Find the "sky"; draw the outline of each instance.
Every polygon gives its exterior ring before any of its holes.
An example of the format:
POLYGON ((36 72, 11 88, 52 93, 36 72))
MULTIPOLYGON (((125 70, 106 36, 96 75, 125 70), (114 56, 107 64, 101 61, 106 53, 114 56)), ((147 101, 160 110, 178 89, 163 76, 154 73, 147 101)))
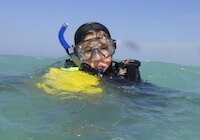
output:
POLYGON ((158 61, 185 65, 200 66, 200 0, 116 0, 102 0, 98 1, 86 0, 18 0, 0 0, 0 55, 16 55, 54 57, 62 57, 67 55, 60 43, 58 39, 58 32, 63 23, 67 22, 69 25, 65 33, 65 37, 70 45, 74 45, 74 34, 79 26, 87 22, 93 21, 101 23, 107 27, 111 33, 111 37, 117 41, 117 49, 113 59, 119 59, 121 60, 130 58, 142 61, 158 61))

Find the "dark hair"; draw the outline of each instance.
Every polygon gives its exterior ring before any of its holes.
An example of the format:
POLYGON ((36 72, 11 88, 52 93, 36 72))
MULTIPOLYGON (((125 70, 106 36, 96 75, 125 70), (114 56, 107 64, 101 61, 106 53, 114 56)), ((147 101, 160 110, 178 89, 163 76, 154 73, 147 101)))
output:
POLYGON ((111 36, 107 28, 103 25, 99 23, 95 22, 90 22, 86 23, 80 26, 77 30, 75 34, 74 39, 75 45, 76 45, 81 42, 83 38, 87 33, 88 31, 92 30, 96 31, 101 30, 105 32, 108 36, 110 39, 111 37, 111 36))

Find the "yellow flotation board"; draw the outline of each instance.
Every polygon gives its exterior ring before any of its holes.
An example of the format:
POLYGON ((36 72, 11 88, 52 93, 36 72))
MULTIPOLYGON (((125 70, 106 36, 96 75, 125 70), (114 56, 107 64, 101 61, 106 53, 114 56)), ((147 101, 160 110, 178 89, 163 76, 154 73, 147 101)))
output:
POLYGON ((94 76, 83 72, 78 69, 78 67, 73 67, 69 68, 50 68, 49 72, 44 75, 43 78, 44 79, 43 83, 38 83, 37 86, 38 88, 42 88, 46 93, 56 95, 61 95, 68 94, 72 95, 76 93, 83 93, 89 95, 97 95, 101 94, 102 90, 99 85, 99 77, 94 76))

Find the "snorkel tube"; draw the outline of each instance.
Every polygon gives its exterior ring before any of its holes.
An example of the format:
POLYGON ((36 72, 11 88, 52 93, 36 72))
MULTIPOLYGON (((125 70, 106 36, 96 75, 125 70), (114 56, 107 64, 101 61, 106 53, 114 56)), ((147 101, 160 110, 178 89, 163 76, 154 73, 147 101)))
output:
POLYGON ((58 37, 61 44, 66 51, 67 53, 73 61, 79 68, 83 62, 79 60, 77 56, 73 54, 75 53, 74 52, 73 45, 71 48, 69 45, 65 40, 64 35, 64 33, 68 26, 68 23, 64 23, 59 31, 58 37))
POLYGON ((71 57, 71 55, 68 50, 70 48, 69 44, 65 41, 64 37, 64 33, 67 27, 68 27, 68 23, 64 23, 61 28, 58 35, 59 36, 59 40, 61 44, 64 48, 70 57, 71 57))

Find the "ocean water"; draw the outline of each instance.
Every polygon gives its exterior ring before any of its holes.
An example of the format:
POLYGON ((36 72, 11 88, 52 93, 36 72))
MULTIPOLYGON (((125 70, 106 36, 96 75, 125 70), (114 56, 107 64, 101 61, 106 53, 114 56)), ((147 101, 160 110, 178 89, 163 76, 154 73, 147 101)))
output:
POLYGON ((52 95, 37 87, 37 83, 41 83, 45 81, 43 75, 47 73, 51 67, 62 67, 65 58, 45 58, 21 56, 0 55, 0 140, 64 140, 69 139, 94 140, 156 140, 189 140, 187 139, 198 140, 200 137, 200 67, 179 65, 160 62, 142 62, 140 69, 142 78, 155 86, 140 86, 140 87, 115 84, 111 82, 106 83, 105 81, 101 83, 103 90, 101 96, 86 96, 79 94, 76 96, 85 96, 81 99, 77 98, 68 98, 67 94, 62 96, 52 95))

